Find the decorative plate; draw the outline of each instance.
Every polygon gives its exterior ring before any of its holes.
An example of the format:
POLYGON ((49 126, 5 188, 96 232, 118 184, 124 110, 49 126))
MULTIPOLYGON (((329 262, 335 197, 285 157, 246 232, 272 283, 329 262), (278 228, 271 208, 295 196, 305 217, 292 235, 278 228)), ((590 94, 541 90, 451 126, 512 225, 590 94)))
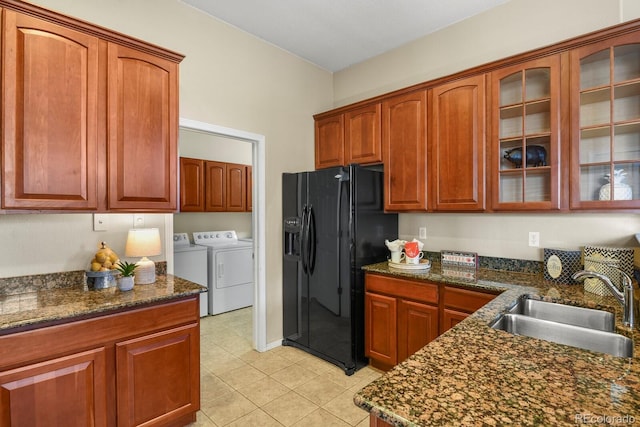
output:
POLYGON ((419 264, 395 263, 389 260, 388 263, 389 267, 401 270, 417 271, 426 270, 430 269, 431 265, 429 260, 422 259, 419 264))

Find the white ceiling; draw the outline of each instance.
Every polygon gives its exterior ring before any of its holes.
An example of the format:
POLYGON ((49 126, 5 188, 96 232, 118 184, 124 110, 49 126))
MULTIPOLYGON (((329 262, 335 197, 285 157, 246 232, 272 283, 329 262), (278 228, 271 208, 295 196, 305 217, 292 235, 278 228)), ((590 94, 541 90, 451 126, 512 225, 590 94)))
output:
POLYGON ((433 32, 504 3, 510 0, 182 0, 183 2, 332 72, 338 71, 422 37, 433 32))

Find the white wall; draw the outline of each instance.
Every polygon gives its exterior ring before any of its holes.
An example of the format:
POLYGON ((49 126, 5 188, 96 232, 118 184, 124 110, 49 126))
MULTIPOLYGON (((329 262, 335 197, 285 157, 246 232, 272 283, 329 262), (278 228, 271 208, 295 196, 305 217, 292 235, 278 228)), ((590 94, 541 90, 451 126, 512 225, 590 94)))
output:
MULTIPOLYGON (((510 0, 509 2, 397 49, 334 74, 334 94, 335 106, 344 105, 397 89, 474 67, 485 63, 544 46, 628 20, 640 18, 640 3, 636 0, 510 0)), ((528 231, 540 231, 540 247, 577 248, 587 244, 638 246, 633 234, 640 231, 640 215, 611 213, 595 214, 580 213, 564 214, 421 214, 400 214, 399 232, 400 238, 411 239, 418 236, 418 227, 427 227, 426 250, 436 251, 446 249, 475 251, 482 255, 535 260, 543 260, 542 249, 528 247, 528 231)))

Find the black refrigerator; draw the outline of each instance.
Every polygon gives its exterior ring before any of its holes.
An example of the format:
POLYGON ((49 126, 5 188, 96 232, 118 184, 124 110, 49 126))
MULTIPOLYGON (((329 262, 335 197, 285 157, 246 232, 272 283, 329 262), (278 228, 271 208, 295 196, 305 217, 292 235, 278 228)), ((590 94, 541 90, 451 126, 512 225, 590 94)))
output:
POLYGON ((283 344, 297 347, 337 365, 350 375, 368 363, 364 355, 364 273, 360 267, 387 259, 388 250, 385 246, 385 239, 396 240, 398 231, 398 214, 384 214, 383 176, 381 171, 353 165, 308 172, 283 174, 283 337, 283 344))

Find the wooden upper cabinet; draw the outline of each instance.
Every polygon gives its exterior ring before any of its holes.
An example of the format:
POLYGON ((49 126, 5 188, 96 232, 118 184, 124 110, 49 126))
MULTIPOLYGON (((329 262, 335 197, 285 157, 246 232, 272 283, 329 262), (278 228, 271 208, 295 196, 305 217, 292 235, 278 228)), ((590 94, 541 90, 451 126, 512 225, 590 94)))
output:
POLYGON ((253 187, 252 166, 247 166, 246 169, 247 173, 246 174, 247 178, 246 187, 246 211, 252 211, 252 207, 253 205, 252 203, 253 187))
POLYGON ((430 163, 429 178, 432 186, 430 193, 432 200, 431 207, 437 211, 483 211, 485 207, 485 75, 478 75, 438 86, 432 89, 432 101, 430 121, 431 136, 429 144, 430 154, 430 163))
POLYGON ((221 212, 226 210, 226 201, 227 187, 226 183, 227 179, 227 167, 225 162, 205 161, 205 211, 212 212, 221 212))
POLYGON ((177 179, 176 175, 177 159, 178 107, 178 66, 175 62, 113 43, 108 44, 108 75, 109 137, 108 141, 109 159, 109 208, 113 210, 166 211, 175 211, 177 207, 177 179))
POLYGON ((345 139, 345 150, 346 164, 356 163, 360 164, 382 163, 381 131, 381 103, 371 105, 352 110, 344 113, 345 139))
POLYGON ((205 180, 204 161, 201 159, 186 158, 182 157, 180 159, 180 211, 187 212, 201 212, 205 210, 205 193, 204 188, 205 180))
POLYGON ((321 119, 315 121, 315 168, 318 169, 344 165, 345 161, 344 146, 344 117, 341 113, 337 115, 321 119))
POLYGON ((423 90, 393 97, 386 100, 382 103, 382 136, 383 156, 385 167, 385 184, 384 188, 385 210, 390 211, 424 211, 427 207, 426 175, 427 169, 426 141, 427 129, 427 91, 423 90))
POLYGON ((240 164, 235 164, 227 163, 226 168, 227 177, 226 182, 226 211, 241 212, 246 211, 246 165, 240 164))
POLYGON ((574 209, 640 209, 640 31, 628 34, 576 49, 570 52, 571 85, 571 170, 570 207, 574 209))
POLYGON ((490 145, 491 155, 492 209, 497 210, 547 210, 560 208, 560 148, 559 143, 560 129, 560 55, 551 56, 504 68, 491 73, 491 140, 490 145))
POLYGON ((99 77, 100 43, 96 37, 5 9, 2 26, 2 147, 2 209, 60 209, 93 210, 98 208, 98 159, 106 156, 98 138, 98 101, 100 93, 99 77))

